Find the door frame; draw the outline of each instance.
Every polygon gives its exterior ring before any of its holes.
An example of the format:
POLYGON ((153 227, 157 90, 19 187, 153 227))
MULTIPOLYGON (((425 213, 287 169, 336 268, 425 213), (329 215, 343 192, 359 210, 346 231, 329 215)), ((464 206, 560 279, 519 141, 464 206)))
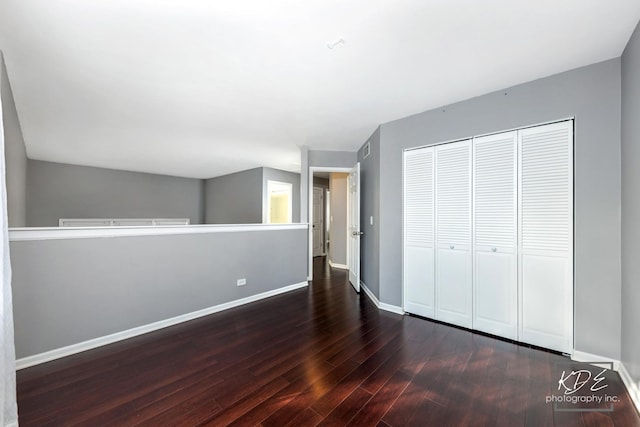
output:
MULTIPOLYGON (((308 178, 308 194, 307 199, 309 219, 308 217, 309 225, 313 224, 313 178, 314 172, 325 172, 348 173, 352 171, 353 167, 348 168, 342 167, 309 167, 308 178)), ((308 226, 308 279, 309 281, 313 279, 313 244, 312 227, 308 226)), ((350 243, 348 237, 348 226, 347 229, 347 255, 349 252, 349 247, 350 243)), ((347 218, 349 214, 347 210, 347 218)), ((347 258, 347 266, 349 261, 347 258)))

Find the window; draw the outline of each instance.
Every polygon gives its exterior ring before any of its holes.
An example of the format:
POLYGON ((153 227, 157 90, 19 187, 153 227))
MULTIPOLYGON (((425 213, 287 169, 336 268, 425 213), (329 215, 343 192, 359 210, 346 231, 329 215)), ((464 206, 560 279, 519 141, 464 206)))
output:
POLYGON ((265 223, 271 224, 292 223, 292 185, 293 184, 269 180, 267 183, 267 205, 265 223))

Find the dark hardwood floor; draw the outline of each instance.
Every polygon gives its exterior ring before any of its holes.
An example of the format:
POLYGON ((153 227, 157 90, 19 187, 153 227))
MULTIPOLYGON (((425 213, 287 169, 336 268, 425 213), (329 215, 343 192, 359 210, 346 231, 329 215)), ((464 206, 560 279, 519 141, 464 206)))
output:
MULTIPOLYGON (((221 426, 226 425, 302 426, 325 425, 384 426, 521 426, 640 426, 640 420, 620 379, 614 371, 604 373, 606 388, 595 393, 619 398, 611 412, 560 412, 544 400, 558 391, 561 372, 588 368, 596 375, 599 370, 555 354, 525 347, 422 319, 379 311, 364 294, 358 296, 347 283, 345 271, 329 269, 322 258, 315 258, 315 279, 310 287, 17 372, 20 426, 69 425, 221 426)), ((559 404, 561 409, 594 408, 594 404, 559 404)), ((575 394, 592 395, 588 384, 575 394)))

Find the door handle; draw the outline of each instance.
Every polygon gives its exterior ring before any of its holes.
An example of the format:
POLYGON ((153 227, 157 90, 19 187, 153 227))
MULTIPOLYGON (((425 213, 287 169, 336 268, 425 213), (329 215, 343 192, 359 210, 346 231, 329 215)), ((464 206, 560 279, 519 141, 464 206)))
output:
POLYGON ((364 235, 364 232, 360 231, 359 232, 357 231, 353 231, 352 234, 354 236, 359 236, 364 235))

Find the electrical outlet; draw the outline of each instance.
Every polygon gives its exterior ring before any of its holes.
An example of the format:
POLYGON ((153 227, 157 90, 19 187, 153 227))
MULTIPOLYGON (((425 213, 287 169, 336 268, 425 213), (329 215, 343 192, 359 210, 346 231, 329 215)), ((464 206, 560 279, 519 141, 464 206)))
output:
POLYGON ((244 278, 240 279, 238 279, 237 282, 237 286, 242 286, 246 285, 246 279, 244 278))

